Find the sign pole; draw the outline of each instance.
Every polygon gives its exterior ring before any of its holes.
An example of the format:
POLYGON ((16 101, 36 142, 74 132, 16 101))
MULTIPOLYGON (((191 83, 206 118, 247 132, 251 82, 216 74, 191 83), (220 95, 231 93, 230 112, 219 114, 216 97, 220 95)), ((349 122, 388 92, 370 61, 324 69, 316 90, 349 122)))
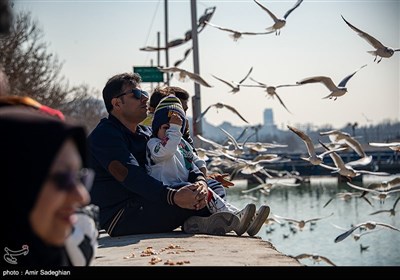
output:
MULTIPOLYGON (((192 29, 193 63, 194 73, 199 74, 199 55, 198 46, 197 19, 196 0, 191 0, 191 11, 192 29)), ((192 98, 192 106, 193 116, 192 120, 193 134, 194 136, 198 135, 202 135, 202 121, 196 122, 196 119, 200 116, 201 112, 201 104, 200 85, 194 82, 194 88, 195 94, 192 98)), ((196 146, 200 143, 197 137, 194 137, 194 139, 196 146)))

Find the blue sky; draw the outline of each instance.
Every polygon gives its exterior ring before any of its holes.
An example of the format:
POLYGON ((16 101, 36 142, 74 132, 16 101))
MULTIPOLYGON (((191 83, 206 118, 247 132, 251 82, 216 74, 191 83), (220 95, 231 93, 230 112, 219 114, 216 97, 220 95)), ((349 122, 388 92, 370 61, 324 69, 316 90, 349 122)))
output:
MULTIPOLYGON (((400 52, 396 52, 391 58, 384 59, 378 64, 373 62, 374 56, 367 53, 372 47, 345 24, 341 17, 342 14, 351 24, 373 36, 387 46, 400 49, 400 1, 305 1, 290 14, 279 37, 274 34, 251 36, 244 36, 235 43, 227 32, 208 26, 199 34, 200 75, 214 87, 210 88, 201 87, 201 108, 203 112, 209 105, 219 102, 233 106, 253 125, 262 123, 264 109, 272 107, 275 121, 279 128, 286 128, 286 124, 297 126, 307 123, 312 123, 318 126, 328 124, 340 128, 350 122, 357 122, 362 125, 379 123, 384 120, 400 121, 400 52), (288 113, 279 103, 277 99, 270 99, 262 88, 243 88, 235 94, 229 92, 230 88, 210 75, 214 75, 226 80, 239 82, 253 66, 251 77, 269 85, 291 84, 306 77, 323 75, 331 77, 336 84, 364 64, 369 65, 361 70, 347 83, 348 93, 336 100, 322 99, 330 93, 322 84, 310 84, 298 87, 278 88, 278 93, 292 114, 288 113)), ((132 71, 132 66, 150 66, 151 60, 157 64, 157 52, 139 51, 143 46, 157 46, 157 31, 161 32, 161 42, 164 43, 164 1, 55 1, 15 0, 15 10, 29 10, 45 34, 44 40, 49 43, 51 52, 55 53, 63 63, 62 73, 72 85, 85 83, 100 92, 109 77, 117 73, 132 71)), ((254 1, 197 1, 197 18, 201 16, 208 7, 216 6, 216 11, 211 20, 213 24, 242 31, 262 32, 274 22, 254 1)), ((190 1, 169 1, 169 41, 182 37, 191 28, 190 1)), ((215 126, 225 121, 240 125, 246 124, 229 111, 211 109, 204 118, 215 126)), ((277 16, 282 17, 297 1, 260 1, 277 16)), ((191 46, 191 41, 169 50, 170 65, 182 58, 185 50, 191 46)), ((194 85, 192 81, 181 82, 172 77, 171 85, 183 87, 194 96, 194 85)), ((193 72, 193 55, 179 66, 193 72)), ((145 82, 141 87, 150 91, 152 86, 145 82)), ((161 52, 161 65, 165 65, 165 56, 161 52)), ((245 84, 255 84, 250 80, 246 80, 245 84)), ((190 102, 188 116, 192 114, 190 102)))

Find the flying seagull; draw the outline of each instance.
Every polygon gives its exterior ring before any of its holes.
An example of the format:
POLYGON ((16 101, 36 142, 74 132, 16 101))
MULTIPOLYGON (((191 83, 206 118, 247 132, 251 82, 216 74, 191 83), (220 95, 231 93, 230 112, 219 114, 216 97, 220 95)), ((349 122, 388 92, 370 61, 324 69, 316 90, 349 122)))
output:
POLYGON ((366 192, 374 193, 376 195, 371 197, 378 200, 379 200, 382 205, 388 197, 390 197, 390 193, 399 192, 400 190, 400 189, 395 189, 387 191, 379 191, 374 189, 370 189, 362 187, 360 187, 349 182, 347 182, 348 185, 353 188, 365 191, 366 192))
POLYGON ((234 39, 232 40, 236 41, 242 37, 242 35, 260 35, 269 34, 273 32, 274 31, 262 32, 249 32, 239 31, 215 25, 206 21, 207 24, 218 29, 232 33, 232 34, 229 35, 234 39))
POLYGON ((333 150, 327 150, 324 152, 318 155, 316 154, 314 145, 310 137, 302 131, 294 127, 287 125, 289 129, 300 137, 306 145, 308 151, 309 157, 307 158, 301 157, 302 160, 308 161, 313 165, 318 165, 322 163, 323 161, 324 156, 337 151, 345 150, 347 148, 341 148, 333 150))
POLYGON ((196 119, 196 123, 200 121, 200 119, 204 117, 204 115, 208 112, 210 108, 214 107, 218 109, 226 108, 234 113, 240 117, 244 122, 248 123, 248 121, 242 117, 238 111, 233 107, 222 103, 215 103, 217 104, 213 104, 207 107, 205 111, 202 112, 200 116, 196 119))
POLYGON ((322 132, 318 133, 321 135, 328 135, 328 136, 332 143, 336 144, 340 144, 344 143, 356 152, 360 157, 360 159, 350 162, 346 163, 346 165, 354 167, 356 166, 363 165, 368 165, 372 160, 372 156, 367 155, 359 142, 349 134, 345 132, 343 132, 336 130, 330 130, 332 131, 322 132))
POLYGON ((183 69, 176 67, 172 67, 164 68, 158 67, 158 68, 161 72, 168 73, 175 73, 175 72, 179 73, 179 78, 177 78, 181 81, 184 81, 186 78, 187 77, 196 83, 197 83, 206 87, 212 87, 212 85, 208 84, 204 79, 197 74, 193 73, 183 69))
MULTIPOLYGON (((369 174, 379 176, 387 176, 391 174, 384 172, 374 172, 366 170, 356 170, 344 163, 342 158, 335 152, 333 152, 328 155, 332 158, 334 165, 335 163, 335 167, 332 167, 321 163, 320 166, 334 171, 331 173, 338 173, 342 176, 347 177, 350 181, 352 177, 353 178, 362 174, 369 174)), ((330 150, 326 145, 319 140, 319 142, 326 150, 330 150)))
POLYGON ((386 147, 391 149, 396 152, 400 152, 400 142, 383 143, 377 143, 372 142, 368 144, 371 146, 378 147, 386 147))
POLYGON ((260 6, 263 10, 267 12, 274 21, 274 25, 270 27, 266 28, 268 29, 266 30, 275 31, 276 35, 280 35, 280 29, 284 27, 286 24, 286 20, 287 18, 290 14, 292 12, 304 1, 302 0, 298 0, 296 4, 289 10, 287 11, 283 17, 284 18, 278 18, 270 11, 264 6, 256 0, 254 0, 255 3, 260 6))
POLYGON ((277 94, 276 89, 280 88, 281 87, 285 87, 298 86, 298 84, 289 84, 274 86, 268 86, 267 84, 257 81, 254 79, 250 77, 250 79, 258 84, 259 85, 241 85, 244 87, 257 87, 264 88, 267 93, 269 97, 273 98, 276 96, 283 107, 290 113, 291 113, 283 102, 279 95, 277 94))
POLYGON ((246 80, 251 73, 253 69, 253 67, 251 67, 249 71, 245 77, 238 83, 234 83, 234 84, 220 78, 213 75, 212 76, 218 80, 224 83, 230 87, 232 88, 230 92, 234 93, 233 94, 239 91, 240 89, 241 84, 246 80), (235 84, 237 85, 234 85, 235 84))
POLYGON ((324 76, 317 76, 306 78, 302 80, 297 82, 298 85, 301 85, 309 83, 322 83, 329 89, 331 93, 327 96, 323 98, 323 99, 327 98, 336 100, 338 96, 343 96, 347 91, 346 85, 347 83, 358 71, 367 66, 368 65, 363 65, 358 69, 351 74, 347 76, 336 86, 330 77, 324 76))
POLYGON ((400 51, 400 49, 394 49, 390 47, 388 47, 384 45, 379 41, 367 33, 357 28, 351 24, 341 15, 342 18, 349 27, 355 31, 358 35, 364 39, 371 45, 376 49, 373 51, 369 51, 367 52, 375 56, 374 63, 377 59, 379 55, 380 59, 376 62, 379 63, 382 59, 383 58, 390 58, 396 51, 400 51))
POLYGON ((318 262, 323 261, 333 266, 336 266, 333 262, 326 257, 320 255, 314 254, 304 254, 306 253, 295 256, 294 258, 298 260, 301 259, 307 258, 311 259, 314 263, 320 263, 318 262))
POLYGON ((380 226, 395 230, 400 232, 400 230, 397 228, 391 225, 379 222, 370 221, 366 221, 368 222, 361 223, 353 227, 352 228, 336 237, 334 241, 336 243, 341 241, 348 237, 353 232, 358 228, 362 227, 368 229, 368 230, 372 230, 376 228, 378 226, 380 226))

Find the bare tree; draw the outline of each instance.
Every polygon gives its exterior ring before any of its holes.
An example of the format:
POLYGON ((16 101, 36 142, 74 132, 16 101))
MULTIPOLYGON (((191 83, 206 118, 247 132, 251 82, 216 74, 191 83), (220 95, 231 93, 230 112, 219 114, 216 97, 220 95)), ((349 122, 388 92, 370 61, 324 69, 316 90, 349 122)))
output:
POLYGON ((67 100, 60 106, 60 110, 67 116, 72 118, 82 123, 86 128, 88 132, 92 131, 102 117, 107 117, 107 112, 103 100, 99 97, 99 93, 95 89, 90 90, 88 85, 81 85, 72 89, 67 100))
POLYGON ((22 95, 29 96, 46 105, 56 108, 62 103, 66 95, 69 93, 68 86, 59 75, 62 65, 56 56, 47 52, 48 45, 42 41, 43 33, 38 26, 37 22, 32 20, 30 13, 18 13, 9 35, 0 39, 0 62, 4 67, 5 72, 8 77, 10 86, 10 93, 14 95, 22 95))
POLYGON ((87 127, 88 131, 92 130, 100 118, 106 114, 103 102, 100 98, 96 99, 97 93, 86 85, 70 87, 68 82, 65 78, 60 76, 62 65, 59 61, 56 55, 48 52, 48 45, 42 41, 43 35, 43 31, 38 27, 38 23, 31 19, 31 14, 28 12, 22 12, 17 15, 9 33, 6 36, 0 37, 0 65, 3 65, 4 71, 8 78, 10 90, 8 94, 23 96, 28 96, 43 104, 62 111, 67 117, 76 119, 81 122, 87 127))

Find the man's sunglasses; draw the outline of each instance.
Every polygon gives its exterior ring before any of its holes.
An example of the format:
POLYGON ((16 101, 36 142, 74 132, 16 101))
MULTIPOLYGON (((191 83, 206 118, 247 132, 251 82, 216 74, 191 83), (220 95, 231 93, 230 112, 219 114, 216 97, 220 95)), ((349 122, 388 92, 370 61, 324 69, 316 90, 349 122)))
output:
POLYGON ((55 183, 58 190, 63 191, 69 192, 73 190, 77 185, 81 184, 85 187, 87 191, 90 191, 94 178, 95 173, 92 169, 82 168, 78 173, 66 172, 57 172, 49 176, 49 180, 55 183))
POLYGON ((145 98, 149 98, 149 94, 145 91, 135 88, 127 92, 122 93, 114 97, 114 98, 118 98, 125 95, 132 93, 134 98, 135 98, 139 100, 142 98, 142 94, 145 98))

